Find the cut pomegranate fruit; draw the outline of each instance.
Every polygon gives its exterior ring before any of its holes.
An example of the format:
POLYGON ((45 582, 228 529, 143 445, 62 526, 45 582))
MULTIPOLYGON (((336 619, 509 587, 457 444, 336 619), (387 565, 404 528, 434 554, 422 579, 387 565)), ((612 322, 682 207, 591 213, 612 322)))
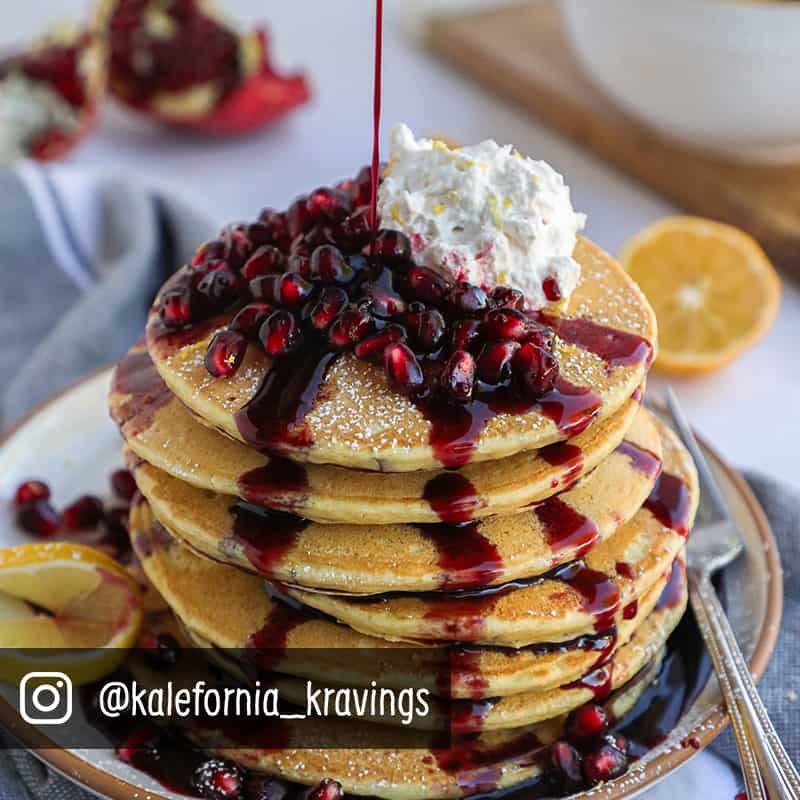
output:
POLYGON ((582 788, 583 781, 581 757, 577 750, 566 741, 559 740, 550 745, 549 756, 550 776, 556 786, 566 794, 570 794, 582 788))
POLYGON ((453 401, 460 403, 467 403, 471 398, 473 393, 475 376, 475 361, 472 355, 466 351, 460 350, 453 353, 446 362, 439 379, 441 386, 453 401))
POLYGON ((369 218, 370 210, 369 206, 366 205, 359 208, 352 214, 342 221, 339 227, 339 237, 342 243, 355 249, 362 247, 370 241, 371 234, 371 230, 369 218))
POLYGON ((392 385, 403 394, 412 395, 416 394, 424 385, 424 378, 423 371, 414 353, 406 344, 398 342, 390 345, 385 349, 384 361, 387 374, 392 385))
POLYGON ((437 273, 425 267, 413 267, 408 271, 407 278, 408 284, 412 293, 418 300, 431 305, 438 306, 442 304, 449 289, 448 281, 437 273))
POLYGON ((256 301, 245 306, 238 312, 229 325, 230 331, 237 331, 247 336, 250 340, 257 341, 259 331, 263 323, 272 312, 274 308, 272 304, 261 301, 256 301))
POLYGON ((165 326, 169 328, 179 328, 189 324, 192 320, 192 313, 191 292, 187 289, 182 289, 167 292, 162 298, 159 309, 159 314, 165 326))
POLYGON ((383 363, 385 351, 389 344, 406 341, 406 331, 401 325, 391 324, 381 331, 363 340, 356 345, 354 352, 358 358, 376 363, 383 363))
POLYGON ((110 483, 112 491, 115 495, 126 502, 130 502, 133 498, 137 490, 137 486, 134 477, 130 471, 126 469, 120 469, 112 472, 110 479, 110 483))
POLYGON ((201 763, 196 769, 192 778, 192 786, 204 798, 208 800, 239 800, 244 786, 245 775, 242 769, 232 762, 224 759, 214 758, 201 763))
POLYGON ((302 341, 302 334, 297 324, 296 318, 288 311, 279 308, 263 324, 259 335, 265 351, 269 356, 276 357, 286 355, 297 350, 302 341))
POLYGON ((478 377, 483 381, 489 384, 499 384, 505 382, 511 377, 512 367, 512 360, 520 345, 515 342, 490 342, 483 347, 477 359, 476 366, 478 377))
POLYGON ((620 777, 628 768, 628 759, 626 755, 615 747, 609 744, 604 744, 595 750, 583 756, 582 770, 585 781, 590 787, 620 777))
POLYGON ((228 377, 236 373, 241 365, 247 348, 247 340, 244 334, 231 329, 217 332, 209 344, 205 356, 205 366, 211 375, 218 378, 228 377))
POLYGON ((480 343, 480 337, 481 325, 480 321, 473 319, 464 319, 456 322, 452 327, 451 347, 453 351, 458 350, 466 350, 473 353, 480 343))
POLYGON ((20 484, 15 491, 14 502, 15 506, 21 506, 39 500, 48 500, 51 495, 51 491, 49 487, 45 482, 35 479, 30 479, 20 484))
POLYGON ((45 500, 37 500, 21 506, 18 510, 16 518, 18 526, 25 531, 41 538, 49 538, 56 534, 61 526, 61 517, 49 502, 45 500))
POLYGON ((104 518, 104 509, 103 502, 95 496, 87 495, 78 499, 62 510, 62 523, 64 528, 69 531, 89 530, 95 528, 104 518))
POLYGON ((306 280, 301 275, 293 273, 285 273, 277 282, 275 286, 274 295, 275 301, 281 305, 292 310, 300 308, 313 292, 313 285, 306 280))
POLYGON ((85 30, 60 28, 37 41, 27 51, 9 57, 0 62, 0 90, 3 100, 0 110, 0 124, 14 136, 6 136, 6 144, 12 148, 11 158, 27 156, 44 161, 62 158, 94 127, 99 101, 105 89, 103 46, 100 38, 85 30))
POLYGON ((242 269, 242 275, 248 280, 264 275, 278 273, 282 273, 286 258, 279 249, 272 245, 265 245, 258 248, 250 257, 244 265, 242 269))
POLYGON ((265 31, 259 30, 240 35, 225 24, 211 9, 207 0, 182 0, 168 4, 157 0, 111 0, 104 4, 99 26, 107 35, 110 46, 110 88, 115 97, 132 108, 169 124, 213 134, 241 133, 264 126, 307 100, 309 93, 305 78, 300 74, 280 76, 270 64, 265 31))
POLYGON ((352 209, 351 200, 345 192, 327 187, 321 187, 310 194, 306 202, 306 208, 311 219, 316 222, 338 222, 348 215, 352 209))
POLYGON ((598 738, 608 730, 608 719, 605 711, 602 706, 591 703, 572 711, 567 720, 565 730, 567 738, 575 744, 585 743, 598 738))

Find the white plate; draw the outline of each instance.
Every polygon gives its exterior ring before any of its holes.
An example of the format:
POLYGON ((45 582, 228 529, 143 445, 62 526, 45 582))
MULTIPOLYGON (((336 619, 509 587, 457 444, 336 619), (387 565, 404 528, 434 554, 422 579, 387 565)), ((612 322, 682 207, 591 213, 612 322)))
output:
MULTIPOLYGON (((50 484, 57 506, 85 493, 108 494, 108 474, 121 464, 120 437, 107 412, 107 398, 110 370, 89 377, 42 405, 0 441, 0 547, 31 540, 15 528, 9 502, 17 485, 27 478, 40 477, 50 484)), ((756 676, 762 675, 777 640, 782 607, 782 579, 776 546, 762 510, 742 478, 704 445, 736 514, 746 542, 746 554, 726 575, 731 621, 756 676)), ((720 697, 713 679, 679 726, 663 745, 659 746, 621 778, 602 787, 605 798, 631 797, 658 782, 697 752, 679 743, 687 737, 696 737, 704 748, 723 728, 726 721, 719 707, 720 697)), ((35 751, 57 770, 98 793, 119 800, 178 798, 146 775, 119 761, 107 750, 75 750, 54 748, 35 751)), ((23 743, 36 741, 32 730, 19 722, 11 706, 0 698, 0 724, 13 725, 23 743)))

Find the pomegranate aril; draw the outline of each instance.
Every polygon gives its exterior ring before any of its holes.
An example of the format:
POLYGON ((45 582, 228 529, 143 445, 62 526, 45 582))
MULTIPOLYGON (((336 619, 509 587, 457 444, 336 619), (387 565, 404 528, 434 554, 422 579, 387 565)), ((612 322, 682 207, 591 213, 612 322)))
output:
POLYGON ((453 353, 448 359, 439 377, 440 386, 451 400, 457 403, 466 403, 472 398, 475 378, 475 361, 473 355, 466 351, 460 350, 453 353))
POLYGON ((512 370, 524 395, 531 399, 536 399, 552 389, 558 373, 558 364, 552 354, 532 343, 526 342, 521 345, 514 355, 512 361, 512 370))
POLYGON ((285 273, 278 281, 275 287, 275 295, 274 299, 281 305, 292 310, 299 308, 306 302, 311 295, 314 289, 313 285, 299 274, 293 273, 285 273))
POLYGON ((95 496, 87 495, 79 498, 62 510, 62 526, 69 531, 76 531, 93 529, 104 519, 104 507, 102 501, 95 496))
POLYGON ((242 223, 226 227, 221 233, 220 237, 225 247, 224 259, 230 264, 233 269, 239 269, 251 254, 253 247, 247 235, 247 226, 242 223))
POLYGON ((229 324, 229 329, 233 331, 237 331, 243 334, 252 340, 257 340, 259 331, 262 324, 274 309, 273 304, 263 301, 256 301, 245 306, 239 311, 229 324))
POLYGON ((228 329, 215 334, 208 347, 205 356, 205 366, 211 375, 218 378, 228 377, 236 373, 241 365, 247 348, 247 339, 244 334, 237 331, 228 329))
POLYGON ((128 536, 129 514, 129 506, 116 506, 105 510, 104 525, 108 533, 113 540, 118 542, 127 541, 128 536))
POLYGON ((226 248, 224 242, 218 239, 214 239, 204 243, 196 250, 191 262, 192 267, 199 266, 210 260, 217 260, 223 258, 226 248))
POLYGON ((403 298, 392 290, 384 288, 375 284, 370 284, 365 287, 364 292, 368 307, 370 312, 376 316, 381 318, 386 319, 398 316, 404 313, 407 307, 403 298))
POLYGON ((128 469, 119 469, 112 472, 110 479, 110 484, 113 494, 126 502, 130 502, 133 498, 137 490, 137 486, 133 475, 128 469))
POLYGON ((380 364, 383 360, 385 351, 389 344, 406 341, 406 332, 404 328, 395 324, 390 324, 377 333, 364 339, 355 346, 355 354, 358 358, 380 364))
POLYGON ((49 502, 45 500, 36 500, 20 507, 17 512, 16 520, 18 526, 27 532, 42 538, 49 538, 56 534, 61 526, 61 517, 49 502))
POLYGON ((551 350, 554 342, 554 333, 552 329, 535 321, 529 320, 528 325, 528 329, 523 340, 525 342, 530 342, 546 350, 551 350))
POLYGON ((337 238, 342 244, 355 249, 362 247, 370 241, 371 233, 369 218, 370 211, 369 206, 363 206, 342 221, 337 232, 337 238))
POLYGON ((354 206, 364 206, 369 204, 371 200, 371 177, 372 171, 369 165, 362 168, 352 183, 349 190, 351 199, 354 206))
POLYGON ((49 487, 45 482, 35 479, 30 479, 20 484, 15 491, 14 504, 19 506, 39 500, 48 500, 52 494, 49 487))
POLYGON ((516 342, 489 342, 482 348, 476 363, 477 374, 481 381, 491 384, 499 384, 505 382, 511 377, 513 356, 520 345, 516 342))
POLYGON ((594 786, 621 776, 627 770, 628 764, 627 756, 615 747, 608 744, 605 744, 583 756, 582 772, 586 783, 590 786, 594 786))
POLYGON ((202 763, 196 768, 192 778, 192 786, 205 800, 239 800, 244 784, 244 773, 237 765, 230 761, 214 758, 202 763))
POLYGON ((562 298, 561 291, 555 276, 549 276, 543 280, 542 286, 543 292, 546 298, 549 302, 559 302, 562 298))
POLYGON ((494 287, 490 294, 491 303, 496 307, 508 307, 523 311, 525 304, 525 295, 520 291, 511 287, 502 285, 494 287))
POLYGON ((399 342, 390 345, 385 349, 384 358, 385 369, 391 385, 398 391, 404 394, 414 396, 424 387, 424 376, 422 368, 413 352, 406 344, 399 342))
POLYGON ((272 313, 261 327, 259 337, 266 353, 272 357, 279 357, 295 351, 302 342, 302 335, 294 315, 288 311, 280 309, 272 313))
POLYGON ((287 262, 287 270, 292 273, 297 274, 306 279, 311 278, 311 261, 309 256, 304 254, 296 253, 290 255, 287 262))
POLYGON ((303 233, 311 225, 311 218, 308 212, 306 204, 307 197, 300 197, 292 203, 286 213, 286 222, 288 235, 292 239, 303 233))
POLYGON ((528 328, 528 319, 523 313, 516 309, 505 307, 490 310, 485 316, 483 322, 483 332, 488 339, 503 341, 507 340, 520 341, 524 338, 528 328))
POLYGON ((301 800, 342 800, 344 794, 342 785, 330 778, 325 778, 317 786, 307 789, 301 796, 301 800))
POLYGON ((603 743, 610 745, 626 755, 628 754, 628 740, 622 735, 618 733, 609 733, 602 736, 603 743))
POLYGON ((247 237, 254 248, 258 248, 263 246, 275 244, 275 240, 269 227, 261 222, 257 222, 248 225, 246 231, 247 237))
POLYGON ((579 745, 598 738, 606 732, 609 724, 605 710, 598 704, 591 703, 573 711, 568 717, 565 728, 565 733, 569 741, 579 745))
POLYGON ((251 280, 256 277, 269 274, 280 273, 284 271, 285 258, 282 252, 277 248, 271 245, 265 245, 257 249, 251 256, 244 265, 242 269, 242 274, 246 279, 251 280))
POLYGON ((468 316, 478 316, 486 310, 489 304, 488 298, 484 290, 473 284, 461 280, 448 290, 446 298, 448 306, 456 313, 468 316))
POLYGON ((305 234, 300 234, 292 240, 289 251, 290 255, 298 255, 308 257, 310 256, 315 246, 313 246, 305 234))
POLYGON ((238 298, 240 291, 244 285, 241 277, 228 266, 222 265, 208 272, 197 285, 196 289, 199 294, 205 297, 213 310, 221 310, 225 308, 238 298))
POLYGON ((260 213, 258 225, 263 229, 263 236, 268 239, 268 243, 270 243, 280 247, 284 246, 289 238, 286 216, 282 213, 275 210, 267 208, 260 213))
POLYGON ((411 254, 411 247, 409 239, 402 233, 398 231, 382 229, 378 231, 371 245, 370 254, 387 262, 393 264, 398 264, 408 260, 411 254))
POLYGON ((414 266, 408 272, 406 278, 409 288, 415 298, 431 305, 437 306, 442 304, 449 287, 447 280, 437 273, 425 267, 414 266))
POLYGON ((162 297, 159 310, 159 315, 165 325, 169 328, 176 328, 184 326, 191 322, 192 318, 192 311, 191 292, 187 289, 182 289, 169 292, 162 297))
POLYGON ((332 324, 328 334, 328 338, 330 345, 337 349, 346 349, 354 345, 373 332, 375 325, 373 318, 362 309, 351 305, 344 309, 332 324))
POLYGON ((336 222, 347 216, 351 208, 351 201, 347 194, 339 190, 326 187, 322 187, 312 192, 305 203, 309 217, 316 222, 327 221, 336 222))
POLYGON ((326 283, 346 284, 351 282, 355 276, 355 272, 338 248, 331 245, 321 245, 314 250, 311 257, 311 276, 317 278, 326 283))
POLYGON ((324 332, 329 328, 335 319, 349 302, 349 297, 343 289, 336 287, 327 287, 322 292, 315 304, 312 300, 308 318, 311 324, 317 331, 324 332))
POLYGON ((472 352, 477 349, 480 343, 480 338, 481 324, 478 320, 470 319, 456 321, 452 328, 451 345, 451 350, 466 350, 472 352))
POLYGON ((446 322, 439 310, 426 308, 419 303, 412 303, 404 319, 411 340, 417 352, 427 353, 436 351, 442 344, 446 330, 446 322))
POLYGON ((581 765, 581 757, 578 751, 566 741, 558 740, 551 745, 549 753, 549 760, 550 774, 559 789, 563 790, 567 793, 571 793, 581 788, 583 781, 581 765))

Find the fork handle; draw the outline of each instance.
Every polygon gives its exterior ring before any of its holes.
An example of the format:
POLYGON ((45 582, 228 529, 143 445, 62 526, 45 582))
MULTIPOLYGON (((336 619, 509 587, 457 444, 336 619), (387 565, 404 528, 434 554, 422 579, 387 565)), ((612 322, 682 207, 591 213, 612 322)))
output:
POLYGON ((702 634, 710 654, 736 739, 749 800, 800 800, 800 776, 788 756, 770 720, 767 712, 759 696, 752 677, 709 576, 690 569, 688 575, 691 602, 702 634))

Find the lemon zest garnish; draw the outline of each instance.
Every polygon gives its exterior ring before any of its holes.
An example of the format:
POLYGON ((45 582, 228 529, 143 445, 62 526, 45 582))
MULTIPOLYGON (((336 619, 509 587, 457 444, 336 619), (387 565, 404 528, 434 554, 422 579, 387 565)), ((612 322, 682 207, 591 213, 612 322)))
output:
POLYGON ((501 270, 498 275, 498 283, 501 284, 505 284, 507 281, 508 276, 506 271, 505 270, 501 270))
POLYGON ((502 231, 504 226, 504 221, 499 212, 497 198, 495 195, 490 195, 487 199, 487 203, 494 223, 499 230, 502 231))
POLYGON ((509 197, 505 197, 503 205, 504 209, 506 209, 510 208, 512 204, 512 199, 509 197))
POLYGON ((393 219, 398 224, 402 226, 404 222, 399 213, 398 205, 395 203, 392 207, 390 212, 393 219))
POLYGON ((438 215, 444 212, 446 207, 444 204, 440 203, 436 204, 435 203, 432 207, 433 212, 438 215))
POLYGON ((443 152, 450 153, 451 149, 443 140, 439 139, 433 139, 433 149, 439 150, 443 152))
POLYGON ((392 172, 395 165, 397 161, 397 156, 392 156, 383 171, 383 177, 388 177, 392 172))
POLYGON ((449 190, 447 193, 447 198, 454 205, 458 203, 460 199, 458 193, 454 190, 449 190))

